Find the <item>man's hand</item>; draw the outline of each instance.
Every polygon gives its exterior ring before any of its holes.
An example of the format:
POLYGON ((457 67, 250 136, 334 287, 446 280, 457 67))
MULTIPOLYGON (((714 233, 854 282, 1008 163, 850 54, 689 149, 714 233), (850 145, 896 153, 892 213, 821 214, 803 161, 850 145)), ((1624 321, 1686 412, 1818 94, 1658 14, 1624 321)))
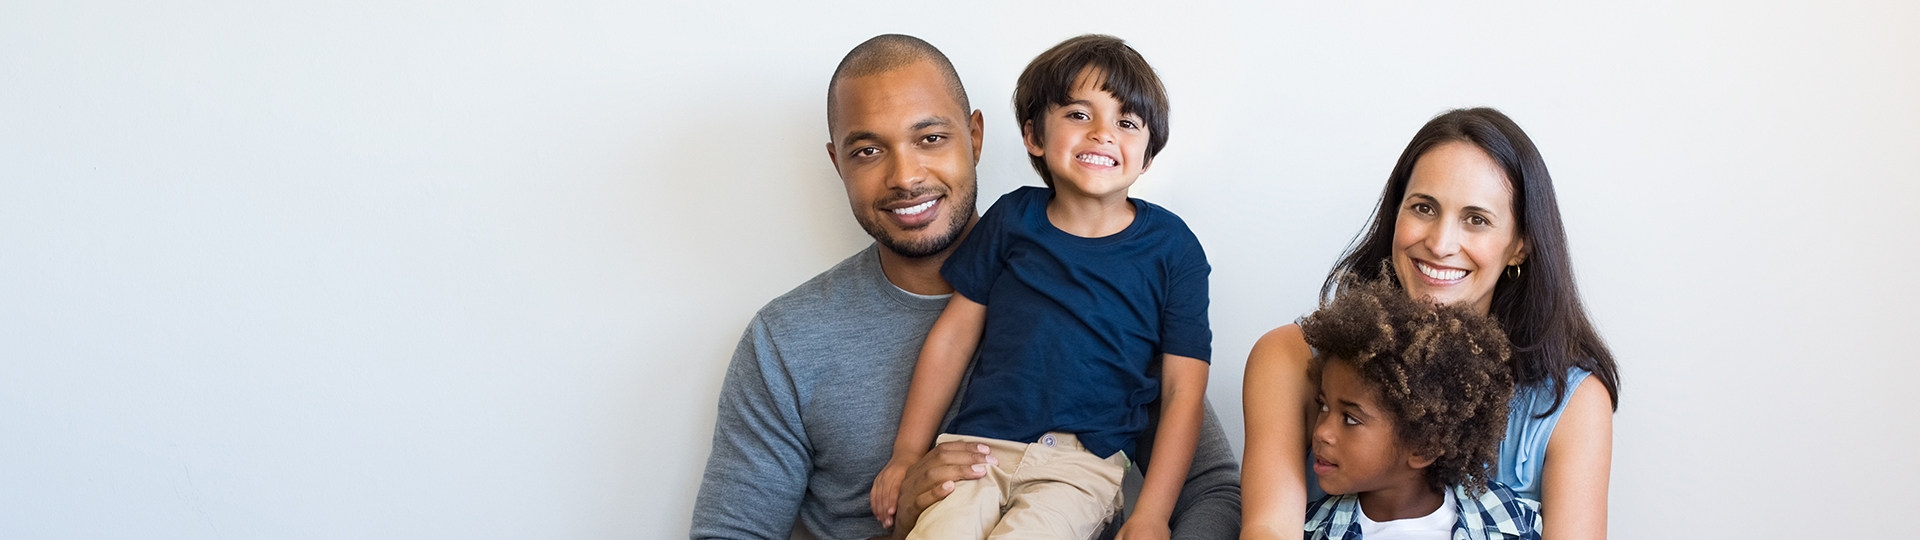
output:
POLYGON ((950 495, 958 482, 981 478, 985 475, 987 467, 998 464, 998 460, 991 456, 989 447, 983 444, 963 441, 950 441, 935 446, 928 453, 906 470, 896 507, 885 515, 875 512, 884 526, 896 528, 895 538, 901 538, 926 508, 950 495), (896 515, 904 527, 895 527, 896 515))
POLYGON ((1115 536, 1115 540, 1168 540, 1170 536, 1169 524, 1165 520, 1142 519, 1129 519, 1115 536))

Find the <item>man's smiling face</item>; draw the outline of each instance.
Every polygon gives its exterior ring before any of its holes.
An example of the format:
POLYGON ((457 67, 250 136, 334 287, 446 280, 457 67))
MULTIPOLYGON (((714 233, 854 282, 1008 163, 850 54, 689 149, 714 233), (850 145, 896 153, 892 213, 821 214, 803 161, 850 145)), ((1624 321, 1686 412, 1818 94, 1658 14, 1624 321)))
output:
POLYGON ((905 257, 925 257, 945 251, 959 238, 975 215, 976 173, 983 122, 978 112, 969 113, 952 94, 945 75, 930 62, 921 61, 880 73, 840 80, 830 101, 829 117, 832 139, 826 147, 846 188, 851 209, 862 228, 885 248, 905 257))

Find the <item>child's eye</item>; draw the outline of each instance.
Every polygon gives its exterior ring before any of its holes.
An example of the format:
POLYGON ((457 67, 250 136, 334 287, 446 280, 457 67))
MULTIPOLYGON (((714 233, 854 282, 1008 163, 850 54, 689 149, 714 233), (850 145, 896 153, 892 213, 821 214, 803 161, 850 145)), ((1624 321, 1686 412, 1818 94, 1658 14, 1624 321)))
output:
POLYGON ((1120 126, 1126 129, 1138 129, 1138 123, 1132 120, 1124 119, 1119 122, 1120 126))
POLYGON ((1066 114, 1067 118, 1075 120, 1085 120, 1089 118, 1087 114, 1083 112, 1079 111, 1071 111, 1066 114))
POLYGON ((1319 403, 1319 412, 1324 413, 1329 412, 1329 409, 1325 403, 1319 403))
POLYGON ((1356 418, 1350 415, 1343 415, 1344 423, 1347 425, 1359 425, 1360 423, 1356 418))

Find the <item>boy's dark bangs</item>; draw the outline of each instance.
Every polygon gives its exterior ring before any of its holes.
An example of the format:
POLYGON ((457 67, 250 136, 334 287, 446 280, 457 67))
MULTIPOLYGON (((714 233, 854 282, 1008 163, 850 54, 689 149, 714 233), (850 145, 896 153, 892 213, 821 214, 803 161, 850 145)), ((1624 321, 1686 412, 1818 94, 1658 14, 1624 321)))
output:
POLYGON ((1161 110, 1163 105, 1154 99, 1155 77, 1152 73, 1140 73, 1140 67, 1111 56, 1096 54, 1096 50, 1087 50, 1066 58, 1062 65, 1078 67, 1071 70, 1060 70, 1052 74, 1054 79, 1042 92, 1044 101, 1050 105, 1063 106, 1072 103, 1071 93, 1081 74, 1090 70, 1096 72, 1101 79, 1097 88, 1108 93, 1122 103, 1121 113, 1140 116, 1152 132, 1159 133, 1165 130, 1161 110))

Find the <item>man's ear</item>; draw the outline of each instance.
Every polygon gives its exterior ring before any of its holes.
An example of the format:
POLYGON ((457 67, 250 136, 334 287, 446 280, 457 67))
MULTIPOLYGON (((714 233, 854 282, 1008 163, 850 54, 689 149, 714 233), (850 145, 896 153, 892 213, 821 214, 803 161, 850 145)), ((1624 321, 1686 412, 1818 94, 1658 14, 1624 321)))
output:
MULTIPOLYGON (((825 143, 825 149, 837 173, 840 173, 840 165, 836 145, 832 142, 825 143)), ((976 162, 978 158, 978 154, 977 143, 976 144, 976 162)))
POLYGON ((1022 136, 1023 142, 1029 154, 1033 156, 1044 156, 1044 151, 1034 138, 1033 127, 1033 123, 1030 119, 1022 125, 1022 136))
POLYGON ((978 165, 982 152, 984 125, 983 115, 980 110, 975 109, 970 116, 969 129, 974 163, 978 165))

